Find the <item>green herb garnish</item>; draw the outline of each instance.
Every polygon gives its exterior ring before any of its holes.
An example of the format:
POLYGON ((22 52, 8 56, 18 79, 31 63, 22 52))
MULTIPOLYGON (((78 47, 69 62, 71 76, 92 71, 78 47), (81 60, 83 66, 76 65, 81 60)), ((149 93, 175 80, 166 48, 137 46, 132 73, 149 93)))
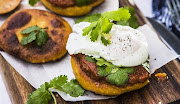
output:
POLYGON ((21 41, 22 46, 23 45, 27 45, 26 44, 30 43, 35 40, 37 45, 40 46, 41 46, 46 43, 48 39, 48 35, 46 31, 43 29, 47 29, 45 28, 41 28, 37 26, 33 26, 29 27, 26 29, 22 31, 21 30, 21 34, 29 34, 27 37, 23 37, 21 41))
POLYGON ((131 17, 127 20, 125 20, 117 21, 117 25, 120 25, 129 26, 136 29, 136 27, 137 29, 139 25, 137 19, 135 15, 135 12, 133 7, 125 7, 125 9, 129 10, 129 11, 131 15, 131 17))
POLYGON ((95 59, 91 57, 86 55, 85 58, 87 61, 94 63, 96 62, 96 59, 95 59))
POLYGON ((29 36, 22 38, 21 43, 23 45, 25 45, 35 40, 36 38, 36 36, 38 32, 31 32, 29 35, 29 36))
POLYGON ((101 14, 99 13, 94 13, 96 14, 88 15, 84 18, 80 18, 75 21, 75 23, 84 22, 91 22, 91 23, 98 20, 101 16, 101 14))
POLYGON ((119 85, 123 85, 127 82, 129 78, 128 73, 133 73, 134 71, 134 69, 132 68, 120 68, 120 69, 115 72, 117 73, 113 73, 107 76, 108 81, 112 84, 119 85))
POLYGON ((91 0, 76 0, 76 4, 77 6, 81 6, 90 4, 91 0))
POLYGON ((91 22, 92 22, 91 25, 83 29, 83 36, 88 35, 90 35, 91 42, 92 40, 93 42, 97 40, 100 35, 100 38, 103 44, 107 46, 107 45, 111 43, 109 39, 106 36, 105 38, 105 34, 108 34, 112 27, 113 23, 110 21, 114 21, 127 20, 130 18, 130 14, 128 9, 122 8, 120 8, 116 11, 106 12, 101 15, 102 14, 95 14, 91 16, 89 16, 83 19, 82 18, 76 21, 76 23, 84 21, 91 22))
POLYGON ((65 76, 61 75, 51 80, 50 83, 46 82, 42 85, 37 90, 32 93, 31 92, 28 96, 28 99, 27 104, 48 104, 51 99, 51 95, 53 97, 55 104, 57 104, 56 98, 55 98, 53 93, 50 90, 50 88, 57 89, 66 93, 73 97, 83 96, 81 95, 83 95, 85 90, 81 87, 77 81, 78 80, 73 79, 69 82, 66 81, 68 80, 67 76, 65 76))
POLYGON ((120 8, 116 11, 112 11, 103 13, 104 14, 97 13, 90 15, 88 15, 84 18, 80 18, 76 20, 76 23, 83 22, 92 22, 90 23, 97 21, 102 17, 107 18, 114 21, 127 20, 131 17, 130 12, 127 8, 120 8))
POLYGON ((39 1, 41 0, 29 0, 29 4, 32 6, 33 6, 39 1))
MULTIPOLYGON (((132 15, 131 16, 128 20, 123 20, 117 21, 117 23, 115 24, 120 25, 129 26, 133 28, 137 28, 139 25, 136 17, 135 14, 133 7, 123 7, 128 10, 130 11, 128 12, 132 15)), ((76 23, 83 22, 91 22, 91 23, 98 20, 98 19, 102 17, 100 13, 94 13, 96 14, 88 15, 84 18, 80 18, 76 20, 76 23)))
POLYGON ((91 22, 91 25, 83 29, 83 36, 88 35, 90 35, 90 38, 93 42, 97 40, 99 36, 103 44, 106 46, 109 44, 111 44, 110 40, 104 35, 107 34, 108 34, 111 29, 113 24, 115 24, 111 22, 114 21, 118 24, 116 25, 122 25, 129 26, 133 28, 137 28, 139 26, 138 23, 137 19, 135 15, 134 10, 132 7, 126 7, 122 8, 118 8, 120 9, 116 11, 106 12, 102 14, 98 13, 96 13, 90 16, 91 15, 88 15, 84 18, 77 19, 76 22, 76 23, 83 22, 91 22))
POLYGON ((134 68, 130 67, 128 67, 116 66, 102 58, 94 58, 86 55, 85 58, 87 61, 96 63, 97 65, 98 75, 102 77, 106 77, 107 78, 109 83, 113 84, 118 85, 118 86, 123 85, 127 82, 129 78, 128 74, 131 73, 135 72, 134 71, 134 68))
POLYGON ((44 84, 39 87, 41 88, 39 88, 31 94, 28 95, 28 99, 27 104, 48 104, 48 103, 51 99, 51 94, 49 88, 49 83, 45 82, 47 83, 44 83, 44 84))
POLYGON ((96 41, 100 34, 102 42, 104 45, 108 45, 106 44, 110 43, 108 39, 104 38, 104 35, 102 34, 105 34, 109 32, 113 24, 114 23, 109 22, 111 21, 106 18, 102 18, 97 21, 91 23, 91 25, 83 29, 83 36, 90 34, 90 37, 91 41, 94 41, 92 42, 96 41))
POLYGON ((105 17, 109 19, 114 21, 127 20, 129 19, 131 15, 130 14, 128 9, 124 8, 120 7, 122 8, 120 8, 116 11, 112 11, 103 13, 102 16, 103 17, 105 17))

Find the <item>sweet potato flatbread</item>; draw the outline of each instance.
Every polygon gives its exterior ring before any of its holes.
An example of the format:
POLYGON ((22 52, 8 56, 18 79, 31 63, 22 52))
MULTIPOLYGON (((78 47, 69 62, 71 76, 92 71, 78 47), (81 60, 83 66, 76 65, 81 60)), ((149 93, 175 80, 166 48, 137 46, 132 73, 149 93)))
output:
POLYGON ((20 4, 21 0, 0 0, 0 14, 4 14, 12 11, 13 10, 20 4))
POLYGON ((118 86, 110 83, 105 80, 108 80, 104 78, 99 76, 97 73, 98 73, 97 68, 92 69, 97 65, 91 65, 95 63, 87 62, 89 61, 83 62, 86 60, 82 58, 85 55, 77 55, 79 54, 71 56, 71 60, 72 68, 76 78, 82 87, 87 90, 94 92, 98 94, 107 95, 118 95, 131 91, 139 89, 143 87, 147 84, 149 83, 150 74, 143 68, 139 66, 140 67, 135 67, 135 71, 131 74, 129 74, 130 78, 129 78, 127 83, 126 84, 122 86, 118 86))
POLYGON ((87 5, 78 6, 76 3, 76 0, 41 0, 42 2, 45 6, 46 7, 52 11, 58 14, 66 16, 80 16, 84 15, 88 13, 95 7, 99 5, 103 2, 105 1, 103 0, 88 0, 91 2, 87 5))
POLYGON ((32 63, 42 63, 59 59, 66 54, 67 50, 65 49, 66 43, 70 33, 72 32, 70 25, 63 19, 60 17, 45 11, 38 10, 34 10, 30 9, 31 10, 22 10, 18 11, 9 17, 5 22, 0 29, 0 46, 4 51, 21 59, 32 63), (21 34, 22 30, 26 29, 31 26, 35 26, 36 25, 41 28, 47 28, 46 31, 49 37, 48 37, 47 41, 44 45, 40 46, 37 45, 35 41, 26 45, 23 45, 20 43, 22 38, 26 36, 26 35, 21 34))

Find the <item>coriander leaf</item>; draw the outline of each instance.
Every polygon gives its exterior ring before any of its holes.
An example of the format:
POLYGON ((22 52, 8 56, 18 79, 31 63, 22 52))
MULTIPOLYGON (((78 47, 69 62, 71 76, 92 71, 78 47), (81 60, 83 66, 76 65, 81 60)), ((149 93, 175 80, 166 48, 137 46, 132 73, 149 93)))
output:
POLYGON ((21 41, 21 44, 24 45, 25 45, 31 42, 36 39, 36 34, 39 32, 34 32, 34 31, 30 33, 27 37, 23 37, 21 41))
POLYGON ((112 64, 111 63, 106 61, 105 59, 101 58, 94 58, 98 61, 95 63, 99 66, 112 66, 112 64))
POLYGON ((114 73, 118 71, 120 69, 118 67, 114 66, 109 68, 111 68, 111 73, 114 73))
POLYGON ((132 7, 125 7, 123 8, 129 10, 129 13, 132 15, 136 14, 135 13, 134 8, 132 7))
POLYGON ((86 55, 85 58, 87 61, 94 63, 96 62, 96 60, 90 56, 86 55))
POLYGON ((98 74, 100 77, 104 77, 108 75, 110 73, 107 73, 105 69, 106 69, 106 66, 97 66, 98 74))
POLYGON ((111 73, 115 73, 118 68, 105 60, 102 58, 93 58, 89 56, 87 56, 86 54, 85 59, 90 62, 95 62, 93 63, 97 62, 96 63, 98 66, 97 65, 98 75, 104 77, 102 76, 106 76, 111 73))
POLYGON ((27 104, 48 104, 51 99, 51 95, 48 90, 49 86, 49 85, 46 81, 46 83, 40 86, 40 88, 39 88, 31 94, 29 96, 29 100, 28 98, 27 104))
POLYGON ((75 97, 82 96, 83 95, 85 90, 81 87, 77 81, 78 80, 72 79, 71 81, 66 84, 62 87, 64 92, 68 93, 69 95, 75 97))
POLYGON ((85 90, 83 89, 82 88, 77 81, 77 80, 72 79, 70 82, 67 82, 68 79, 67 76, 64 75, 63 77, 62 75, 60 76, 55 78, 50 81, 50 85, 52 89, 53 88, 63 91, 71 96, 76 97, 83 95, 83 94, 85 90))
POLYGON ((76 4, 77 6, 81 6, 90 4, 91 0, 76 0, 76 4))
POLYGON ((129 10, 128 10, 124 8, 120 8, 116 11, 112 11, 103 13, 102 16, 103 17, 105 17, 111 20, 117 21, 124 20, 128 20, 129 19, 131 15, 130 16, 129 10))
POLYGON ((62 75, 57 77, 56 77, 50 81, 50 86, 56 89, 62 90, 62 86, 66 83, 67 83, 68 78, 66 78, 68 77, 64 75, 63 77, 62 75))
POLYGON ((98 22, 92 22, 91 25, 83 29, 83 36, 88 35, 88 34, 92 29, 96 27, 97 23, 98 22))
POLYGON ((25 45, 33 41, 34 40, 35 40, 37 45, 40 46, 41 46, 46 43, 48 39, 48 34, 44 31, 46 30, 43 30, 47 28, 41 28, 37 26, 32 26, 28 28, 22 31, 21 30, 21 34, 29 34, 29 36, 22 38, 21 43, 23 45, 25 45))
MULTIPOLYGON (((90 32, 90 38, 92 42, 93 40, 93 42, 97 40, 99 36, 100 34, 101 36, 101 40, 103 44, 107 46, 107 44, 110 44, 110 40, 106 39, 103 34, 108 34, 111 29, 113 25, 114 24, 109 21, 112 20, 117 21, 124 20, 128 20, 130 18, 130 14, 128 9, 122 8, 120 8, 116 11, 106 12, 101 15, 98 15, 96 19, 97 19, 97 21, 90 23, 92 24, 84 29, 83 30, 83 36, 88 35, 90 32)), ((91 15, 88 19, 88 17, 84 19, 81 19, 77 22, 81 21, 85 21, 88 20, 86 21, 92 20, 90 19, 94 16, 91 17, 91 15)))
POLYGON ((99 66, 97 67, 98 73, 99 76, 104 77, 110 74, 114 73, 119 70, 119 68, 112 65, 113 66, 99 66))
POLYGON ((104 33, 109 33, 110 29, 111 30, 113 23, 111 23, 109 19, 105 18, 102 18, 101 21, 101 32, 104 33))
POLYGON ((128 20, 129 22, 129 26, 136 29, 137 27, 138 29, 139 25, 137 19, 135 15, 134 15, 128 20))
POLYGON ((125 7, 125 9, 129 10, 129 11, 131 15, 131 17, 127 20, 125 20, 117 21, 117 25, 122 25, 129 26, 136 29, 139 25, 138 22, 138 21, 135 15, 134 8, 132 7, 125 7))
POLYGON ((67 82, 68 79, 67 76, 63 75, 65 76, 60 75, 62 76, 59 76, 51 80, 49 86, 50 84, 50 88, 52 88, 57 89, 66 93, 70 95, 70 96, 77 97, 83 95, 83 94, 85 90, 81 87, 77 81, 77 80, 72 79, 70 82, 67 82))
POLYGON ((125 9, 129 10, 130 14, 131 14, 131 18, 128 20, 129 24, 129 26, 136 29, 136 27, 137 29, 139 25, 137 19, 135 15, 135 12, 133 7, 125 7, 125 9))
POLYGON ((32 95, 32 93, 30 93, 28 94, 28 98, 29 100, 32 95))
POLYGON ((29 4, 32 6, 33 6, 39 1, 41 0, 29 0, 29 4))
POLYGON ((107 74, 110 74, 113 68, 113 66, 108 66, 104 69, 107 74))
POLYGON ((98 22, 96 27, 94 28, 90 34, 91 38, 90 36, 91 41, 93 41, 93 42, 97 40, 100 32, 101 27, 100 26, 99 22, 98 22))
POLYGON ((118 25, 129 26, 129 21, 127 20, 120 20, 122 21, 117 21, 116 25, 117 24, 118 25))
POLYGON ((107 46, 107 44, 111 44, 111 41, 104 38, 104 36, 101 36, 101 40, 104 45, 107 46))
POLYGON ((128 74, 123 72, 119 70, 115 73, 111 74, 107 76, 108 81, 112 84, 119 85, 117 86, 123 85, 127 82, 129 77, 128 78, 128 74))
POLYGON ((107 78, 109 83, 113 84, 118 85, 118 86, 123 85, 127 82, 129 78, 128 74, 131 73, 135 72, 134 71, 134 68, 132 67, 126 67, 122 68, 121 66, 116 66, 102 58, 92 58, 96 60, 98 75, 101 77, 105 77, 107 78))
POLYGON ((21 30, 21 34, 29 34, 34 31, 40 29, 37 25, 33 26, 27 28, 22 31, 21 30))
POLYGON ((95 21, 99 21, 98 20, 101 16, 101 14, 99 13, 94 13, 96 14, 88 15, 84 18, 80 18, 75 21, 75 23, 84 22, 91 22, 91 23, 95 21))
POLYGON ((128 73, 133 73, 134 72, 134 68, 132 67, 125 67, 120 69, 123 69, 121 71, 128 73))
POLYGON ((28 96, 28 99, 27 104, 48 104, 51 99, 51 95, 56 103, 55 95, 54 97, 53 93, 50 91, 50 87, 51 88, 57 89, 63 91, 71 96, 76 97, 83 95, 85 90, 83 89, 77 81, 78 80, 73 79, 69 82, 67 82, 67 76, 59 75, 61 76, 56 77, 49 82, 51 83, 45 82, 45 84, 41 85, 37 90, 32 93, 31 92, 28 96))
POLYGON ((107 76, 108 81, 112 84, 119 85, 117 86, 123 85, 128 81, 129 77, 128 78, 128 73, 133 73, 134 71, 134 69, 132 68, 122 68, 120 69, 114 73, 107 76))
POLYGON ((40 31, 38 35, 37 33, 36 42, 38 46, 41 46, 46 43, 48 39, 48 35, 45 31, 44 29, 40 29, 40 31))

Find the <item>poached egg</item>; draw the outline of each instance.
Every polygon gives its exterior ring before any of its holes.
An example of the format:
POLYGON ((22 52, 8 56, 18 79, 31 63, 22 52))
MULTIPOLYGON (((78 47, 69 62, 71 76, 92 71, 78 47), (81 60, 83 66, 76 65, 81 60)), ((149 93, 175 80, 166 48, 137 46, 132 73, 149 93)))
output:
POLYGON ((91 56, 98 58, 102 57, 103 58, 107 61, 112 63, 113 65, 127 67, 137 66, 142 64, 147 60, 148 56, 148 44, 147 44, 145 36, 139 31, 128 26, 115 25, 115 23, 112 27, 109 33, 110 37, 111 44, 109 44, 106 46, 102 43, 100 37, 94 42, 91 41, 89 35, 83 36, 83 29, 91 24, 92 23, 86 22, 81 22, 79 23, 74 25, 73 28, 73 33, 70 34, 67 43, 66 48, 68 51, 70 55, 81 53, 86 55, 91 56))

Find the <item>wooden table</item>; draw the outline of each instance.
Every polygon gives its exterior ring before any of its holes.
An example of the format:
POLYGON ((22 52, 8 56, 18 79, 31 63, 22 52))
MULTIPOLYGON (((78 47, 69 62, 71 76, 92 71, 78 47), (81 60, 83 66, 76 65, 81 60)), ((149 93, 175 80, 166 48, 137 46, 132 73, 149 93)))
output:
MULTIPOLYGON (((162 67, 154 73, 150 79, 150 83, 143 88, 139 90, 123 94, 117 97, 118 98, 104 100, 94 101, 90 101, 72 102, 68 102, 64 101, 61 97, 56 94, 55 94, 57 98, 59 104, 70 104, 74 103, 79 104, 120 104, 118 103, 125 104, 158 104, 159 101, 163 104, 165 104, 180 99, 180 64, 177 60, 173 60, 167 64, 162 67), (165 72, 168 76, 169 78, 167 82, 158 83, 154 75, 159 72, 165 72)), ((17 104, 25 104, 27 100, 27 95, 35 90, 16 70, 0 55, 0 67, 2 76, 8 91, 12 103, 17 104)), ((120 0, 120 6, 131 6, 135 8, 136 10, 136 15, 138 19, 140 25, 147 24, 151 27, 151 25, 148 21, 142 14, 136 6, 131 2, 132 0, 120 0)), ((53 103, 53 101, 50 102, 53 103)))

